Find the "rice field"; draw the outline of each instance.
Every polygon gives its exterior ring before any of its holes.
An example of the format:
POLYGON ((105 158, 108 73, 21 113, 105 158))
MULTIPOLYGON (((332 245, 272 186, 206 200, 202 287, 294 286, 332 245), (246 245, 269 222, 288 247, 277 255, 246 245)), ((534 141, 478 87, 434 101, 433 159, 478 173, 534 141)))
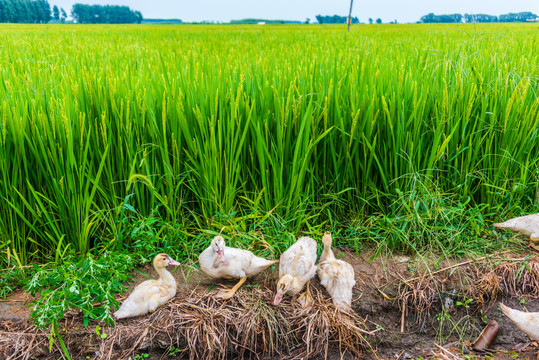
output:
MULTIPOLYGON (((0 264, 50 260, 70 253, 82 255, 100 244, 113 244, 121 238, 124 218, 152 218, 180 226, 186 244, 198 233, 214 233, 227 224, 239 233, 243 226, 254 231, 277 224, 294 235, 325 227, 357 228, 370 219, 412 219, 422 232, 440 229, 438 220, 422 223, 423 217, 440 216, 442 225, 450 212, 460 208, 467 227, 473 228, 475 219, 489 219, 537 210, 539 199, 539 28, 538 24, 358 25, 347 34, 342 26, 163 26, 1 25, 0 33, 0 264)), ((369 233, 391 248, 410 248, 392 243, 393 235, 369 233)), ((266 243, 278 249, 291 240, 274 237, 266 243)), ((411 229, 389 222, 398 234, 407 234, 411 229)), ((428 238, 411 248, 428 245, 428 238)))

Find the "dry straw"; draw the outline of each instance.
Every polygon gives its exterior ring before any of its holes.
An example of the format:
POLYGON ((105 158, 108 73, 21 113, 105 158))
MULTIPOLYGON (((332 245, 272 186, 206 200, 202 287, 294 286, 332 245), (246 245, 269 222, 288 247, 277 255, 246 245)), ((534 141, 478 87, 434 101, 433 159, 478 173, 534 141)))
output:
MULTIPOLYGON (((95 326, 83 328, 80 316, 76 315, 67 318, 61 326, 70 330, 62 333, 63 339, 72 357, 95 356, 99 359, 127 359, 137 353, 174 348, 181 350, 176 354, 191 359, 211 359, 246 358, 258 359, 275 357, 292 359, 309 358, 316 356, 326 357, 330 353, 339 352, 352 354, 357 357, 365 356, 365 351, 374 352, 366 338, 374 334, 368 331, 364 320, 354 312, 344 313, 337 311, 320 289, 310 286, 315 302, 311 308, 305 309, 285 301, 282 306, 276 307, 270 304, 274 293, 269 289, 260 287, 238 292, 234 298, 226 302, 216 299, 213 294, 196 292, 182 298, 177 297, 150 315, 118 322, 115 327, 106 327, 99 330, 107 336, 103 339, 96 335, 95 326)), ((0 353, 10 360, 17 360, 48 353, 49 339, 46 331, 34 330, 33 326, 23 328, 10 323, 1 324, 0 353)), ((60 353, 55 340, 53 352, 60 353)))

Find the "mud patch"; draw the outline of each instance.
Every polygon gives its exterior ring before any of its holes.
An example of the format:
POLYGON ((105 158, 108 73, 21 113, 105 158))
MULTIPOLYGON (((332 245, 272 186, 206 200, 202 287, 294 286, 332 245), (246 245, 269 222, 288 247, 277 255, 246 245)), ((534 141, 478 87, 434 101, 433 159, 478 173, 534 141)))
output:
POLYGON ((30 317, 31 310, 27 305, 31 302, 33 298, 28 294, 22 290, 18 290, 10 295, 5 299, 0 299, 0 323, 7 321, 17 322, 24 321, 30 317))

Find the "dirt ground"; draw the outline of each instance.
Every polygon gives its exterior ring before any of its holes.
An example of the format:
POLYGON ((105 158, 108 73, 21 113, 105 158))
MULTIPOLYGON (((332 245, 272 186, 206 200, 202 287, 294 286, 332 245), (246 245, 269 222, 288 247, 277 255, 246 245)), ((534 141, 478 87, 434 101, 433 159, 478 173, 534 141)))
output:
MULTIPOLYGON (((500 301, 513 308, 530 312, 539 311, 539 282, 532 284, 539 276, 539 258, 523 260, 526 254, 504 254, 494 255, 475 261, 461 260, 454 262, 445 260, 412 258, 405 256, 380 256, 370 262, 371 253, 357 254, 347 250, 336 251, 338 257, 352 264, 355 271, 356 283, 352 305, 354 313, 362 319, 365 330, 374 335, 364 335, 372 350, 367 346, 361 352, 363 359, 419 359, 423 358, 460 359, 482 358, 497 359, 532 358, 539 347, 517 328, 500 310, 498 305, 500 301), (480 353, 472 350, 472 344, 491 319, 499 324, 500 330, 488 352, 480 353), (538 266, 525 264, 535 260, 538 266)), ((44 334, 37 335, 28 319, 31 312, 26 303, 29 296, 21 290, 0 303, 0 359, 57 359, 61 356, 58 346, 52 348, 52 353, 48 352, 48 339, 39 340, 44 334), (40 341, 47 346, 36 346, 40 341)), ((138 341, 125 341, 125 350, 121 341, 107 348, 101 340, 90 336, 75 345, 81 359, 129 358, 148 359, 194 358, 189 349, 180 357, 172 357, 167 350, 197 345, 189 340, 184 342, 176 335, 143 344, 139 340, 146 336, 147 330, 138 341)), ((216 283, 208 278, 196 266, 180 266, 173 273, 178 283, 178 293, 171 303, 160 308, 152 315, 118 322, 116 329, 150 326, 143 322, 150 317, 165 317, 173 313, 172 308, 186 299, 200 299, 216 293, 215 285, 233 286, 233 282, 221 281, 216 283)), ((241 299, 258 290, 263 301, 270 304, 278 275, 277 269, 273 268, 247 281, 237 294, 241 299)), ((353 359, 358 357, 332 343, 327 352, 318 353, 310 358, 353 359)), ((85 335, 79 314, 73 313, 65 320, 66 328, 85 335)), ((329 297, 315 278, 311 283, 313 289, 326 298, 320 301, 330 304, 329 297)), ((280 352, 262 358, 279 359, 289 355, 301 358, 302 352, 287 354, 280 352)), ((215 358, 243 358, 242 352, 228 351, 215 358)), ((138 273, 126 294, 148 277, 138 273)), ((156 277, 155 271, 147 265, 142 271, 156 277)), ((295 307, 290 299, 285 299, 285 307, 295 307)), ((249 358, 257 358, 257 354, 249 353, 249 358)), ((216 300, 209 305, 220 306, 216 300)), ((232 308, 240 306, 230 302, 232 308)))

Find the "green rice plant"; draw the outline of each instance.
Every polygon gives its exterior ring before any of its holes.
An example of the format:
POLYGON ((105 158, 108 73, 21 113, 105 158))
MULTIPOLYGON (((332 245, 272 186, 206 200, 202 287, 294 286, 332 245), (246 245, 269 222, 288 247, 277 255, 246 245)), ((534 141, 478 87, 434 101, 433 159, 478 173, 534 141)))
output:
POLYGON ((195 252, 225 225, 229 236, 247 246, 256 246, 264 232, 268 255, 278 255, 297 234, 315 234, 327 227, 346 235, 345 243, 359 249, 369 242, 407 251, 436 250, 454 254, 481 248, 487 236, 476 227, 489 228, 490 221, 535 211, 539 209, 539 86, 536 24, 489 24, 357 26, 349 34, 333 26, 164 26, 0 25, 0 32, 0 126, 0 264, 55 261, 71 253, 82 256, 95 246, 129 248, 135 241, 123 236, 126 204, 137 210, 134 219, 157 219, 159 223, 182 227, 182 237, 168 238, 169 246, 195 252), (454 233, 455 241, 440 240, 452 225, 461 230, 454 233), (417 179, 428 186, 418 191, 417 179), (366 223, 381 224, 367 230, 366 223))

